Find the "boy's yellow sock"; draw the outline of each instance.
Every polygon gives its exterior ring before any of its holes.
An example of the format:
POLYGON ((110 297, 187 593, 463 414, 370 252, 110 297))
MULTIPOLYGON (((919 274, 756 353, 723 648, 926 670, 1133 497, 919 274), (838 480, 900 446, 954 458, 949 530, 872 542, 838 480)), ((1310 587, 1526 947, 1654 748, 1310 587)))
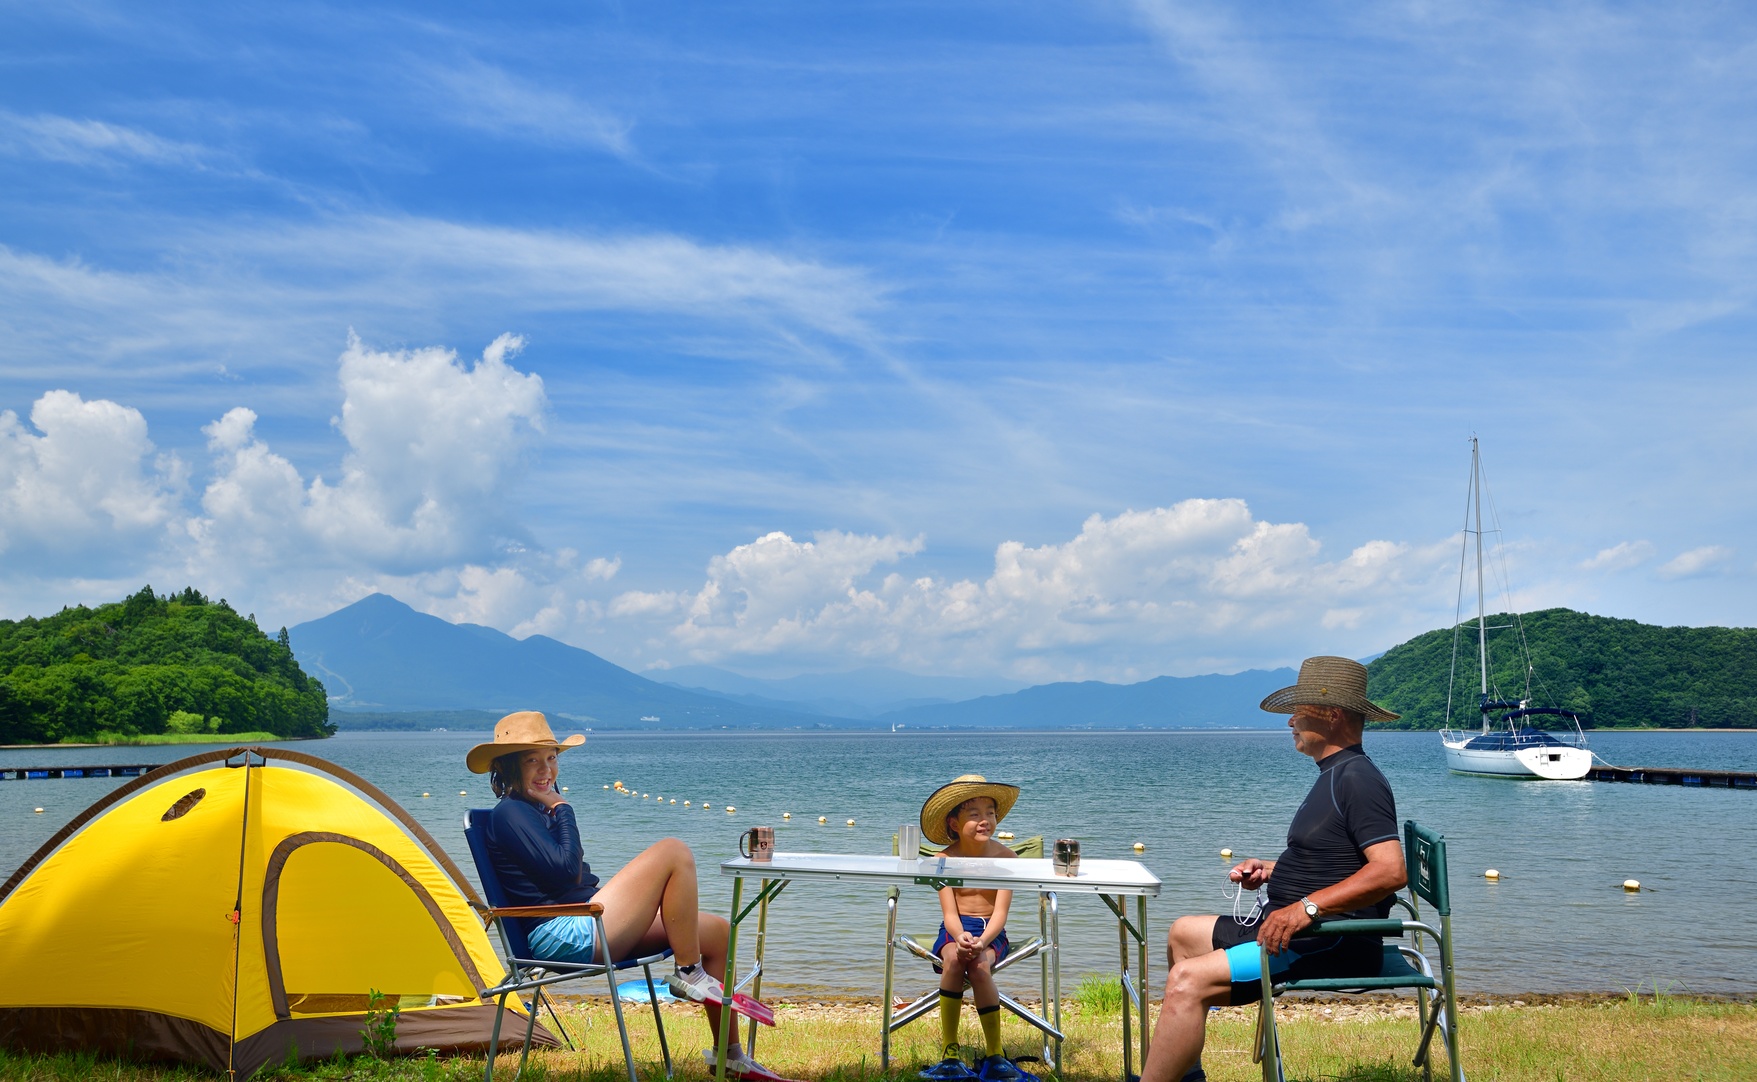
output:
POLYGON ((957 1038, 962 1000, 962 991, 952 992, 941 988, 939 1001, 942 1038, 943 1058, 958 1058, 959 1054, 957 1038))
POLYGON ((986 1043, 986 1055, 991 1056, 1000 1055, 1002 1051, 1000 1006, 997 1004, 992 1006, 978 1007, 977 1012, 986 1043))

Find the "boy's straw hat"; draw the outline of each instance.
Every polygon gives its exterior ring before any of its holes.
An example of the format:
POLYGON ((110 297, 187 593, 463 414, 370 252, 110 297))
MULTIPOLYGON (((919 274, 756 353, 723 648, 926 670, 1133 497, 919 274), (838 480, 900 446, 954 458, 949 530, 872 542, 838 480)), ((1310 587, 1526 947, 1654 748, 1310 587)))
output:
POLYGON ((467 753, 466 764, 469 770, 478 774, 488 772, 494 759, 504 755, 533 750, 553 749, 559 753, 583 744, 587 738, 582 734, 576 734, 563 741, 557 741, 544 715, 535 711, 520 711, 505 716, 496 724, 493 741, 475 746, 467 753))
POLYGON ((1004 818, 1018 798, 1020 791, 1018 786, 992 782, 978 774, 966 774, 939 788, 928 797, 920 812, 920 825, 923 836, 941 846, 952 844, 952 839, 946 827, 946 817, 964 802, 977 797, 987 796, 994 800, 997 812, 997 820, 1004 818))
POLYGON ((1298 705, 1337 706, 1362 714, 1367 720, 1384 721, 1396 720, 1401 716, 1369 701, 1366 696, 1368 672, 1364 665, 1351 659, 1332 656, 1320 656, 1307 659, 1302 663, 1296 684, 1272 693, 1261 700, 1260 707, 1263 711, 1292 714, 1298 705))

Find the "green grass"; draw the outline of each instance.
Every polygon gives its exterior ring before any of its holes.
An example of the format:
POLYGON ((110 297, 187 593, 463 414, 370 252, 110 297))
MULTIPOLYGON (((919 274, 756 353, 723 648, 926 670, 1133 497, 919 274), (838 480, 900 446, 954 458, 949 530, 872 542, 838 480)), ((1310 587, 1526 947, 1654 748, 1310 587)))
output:
MULTIPOLYGON (((1713 1082, 1751 1079, 1757 1058, 1757 1005, 1716 1003, 1668 997, 1583 1004, 1466 1010, 1461 1030, 1466 1072, 1472 1082, 1605 1082, 1648 1078, 1713 1082)), ((915 1082, 915 1070, 937 1058, 937 1027, 928 1019, 894 1035, 892 1071, 878 1071, 878 1009, 779 1004, 779 1028, 762 1030, 755 1050, 762 1061, 790 1077, 826 1082, 915 1082)), ((1289 1078, 1303 1082, 1416 1082, 1421 1073, 1408 1065, 1417 1030, 1412 1013, 1405 1017, 1349 1005, 1283 1004, 1278 1010, 1289 1078)), ((619 1042, 606 1002, 563 1006, 563 1018, 580 1051, 544 1050, 534 1053, 525 1077, 536 1082, 619 1082, 624 1079, 619 1042)), ((381 1061, 358 1056, 268 1069, 256 1077, 267 1082, 395 1080, 399 1082, 465 1082, 482 1077, 482 1057, 427 1055, 381 1061)), ((192 1067, 133 1063, 88 1055, 31 1056, 0 1051, 0 1080, 150 1082, 217 1079, 224 1076, 192 1067)), ((1103 1082, 1120 1076, 1120 1018, 1116 1012, 1088 1007, 1076 994, 1064 1014, 1068 1082, 1103 1082)), ((1254 1008, 1228 1008, 1210 1019, 1204 1065, 1214 1082, 1255 1082, 1261 1071, 1250 1059, 1254 1008)), ((665 1011, 680 1082, 706 1082, 709 1076, 698 1051, 711 1042, 700 1012, 674 1006, 665 1011)), ((658 1044, 645 1008, 627 1012, 642 1080, 660 1079, 658 1044)), ((1015 1056, 1035 1051, 1034 1031, 1009 1018, 1004 1030, 1007 1050, 1015 1056)), ((968 1043, 977 1032, 973 1012, 966 1011, 963 1035, 968 1043)), ((509 1080, 517 1055, 503 1061, 509 1080)))

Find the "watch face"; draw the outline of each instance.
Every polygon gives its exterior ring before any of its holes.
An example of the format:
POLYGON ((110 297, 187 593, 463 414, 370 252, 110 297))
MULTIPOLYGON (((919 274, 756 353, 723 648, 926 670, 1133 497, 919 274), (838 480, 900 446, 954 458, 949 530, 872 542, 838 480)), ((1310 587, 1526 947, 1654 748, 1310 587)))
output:
POLYGON ((1314 903, 1308 901, 1303 905, 1308 916, 1316 917, 1320 908, 1314 903))

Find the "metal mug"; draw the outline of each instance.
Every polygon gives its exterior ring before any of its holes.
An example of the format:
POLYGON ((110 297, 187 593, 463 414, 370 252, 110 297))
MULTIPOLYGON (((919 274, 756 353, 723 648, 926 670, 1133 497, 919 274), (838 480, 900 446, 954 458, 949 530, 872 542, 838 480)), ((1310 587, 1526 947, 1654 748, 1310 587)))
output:
POLYGON ((747 830, 740 836, 739 853, 753 862, 770 862, 773 856, 775 841, 774 828, 770 826, 755 826, 747 830))
POLYGON ((920 858, 921 835, 918 823, 903 824, 898 831, 898 855, 901 860, 915 860, 920 858))
POLYGON ((1058 839, 1053 843, 1052 858, 1052 867, 1055 875, 1071 877, 1077 876, 1080 860, 1080 844, 1077 839, 1058 839))

